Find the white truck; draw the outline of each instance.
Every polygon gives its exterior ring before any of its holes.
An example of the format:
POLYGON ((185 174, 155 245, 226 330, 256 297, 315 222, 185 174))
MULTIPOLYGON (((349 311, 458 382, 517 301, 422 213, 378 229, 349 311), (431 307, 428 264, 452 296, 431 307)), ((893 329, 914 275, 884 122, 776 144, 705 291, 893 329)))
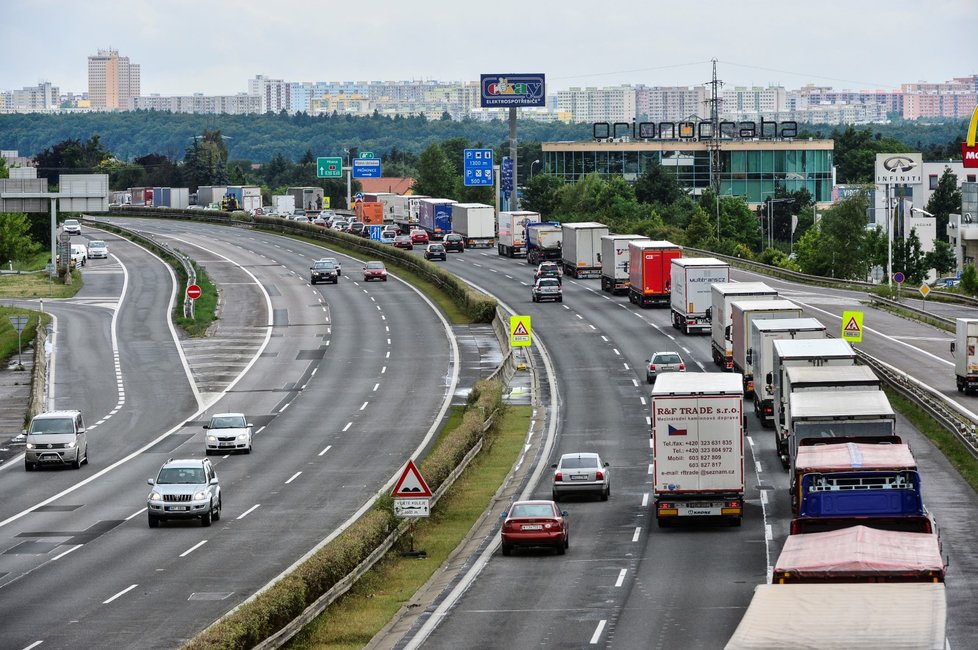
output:
POLYGON ((956 385, 958 391, 970 393, 978 391, 978 319, 964 318, 957 318, 956 323, 956 329, 955 338, 951 345, 951 351, 954 356, 955 365, 956 385))
POLYGON ((738 377, 730 373, 667 373, 658 378, 651 392, 653 459, 653 490, 655 514, 659 527, 666 527, 676 521, 707 518, 725 520, 735 526, 740 525, 743 513, 744 479, 744 426, 742 385, 738 377))
POLYGON ((784 466, 789 467, 789 441, 790 431, 788 422, 790 409, 789 394, 787 390, 787 368, 798 366, 807 367, 834 367, 856 365, 856 355, 850 344, 843 339, 830 338, 810 340, 774 340, 772 382, 767 382, 767 377, 762 378, 768 383, 773 383, 773 412, 778 453, 784 466))
POLYGON ((460 203, 453 206, 452 219, 452 231, 463 236, 465 248, 491 248, 495 246, 495 210, 493 206, 476 203, 460 203))
POLYGON ((778 292, 763 282, 727 282, 725 283, 714 283, 711 287, 711 305, 708 317, 711 323, 711 332, 712 338, 711 345, 714 362, 724 371, 733 371, 733 359, 730 332, 732 317, 731 303, 736 300, 773 300, 778 298, 778 292))
POLYGON ((800 441, 808 439, 847 438, 887 438, 896 435, 896 416, 884 391, 856 390, 847 392, 835 391, 814 391, 789 394, 786 423, 789 460, 781 462, 787 467, 791 467, 791 460, 795 458, 800 441))
POLYGON ((754 376, 747 355, 747 350, 752 347, 751 334, 751 323, 755 320, 778 318, 799 318, 803 315, 800 307, 787 300, 758 300, 749 299, 731 301, 731 321, 730 336, 733 358, 733 372, 742 374, 745 395, 752 396, 754 392, 754 376))
POLYGON ((774 351, 773 344, 775 340, 788 339, 813 339, 826 338, 826 327, 815 318, 793 318, 789 319, 770 319, 754 320, 751 325, 752 330, 751 345, 746 354, 754 377, 754 411, 764 428, 773 428, 773 401, 774 389, 773 382, 766 381, 773 376, 774 351))
POLYGON ((296 208, 295 197, 291 195, 274 195, 271 197, 272 203, 272 212, 276 215, 283 217, 291 216, 296 208))
POLYGON ((601 263, 602 255, 601 240, 610 233, 608 226, 595 222, 562 223, 562 263, 564 267, 565 274, 577 278, 600 278, 602 269, 601 263))
POLYGON ((526 257, 526 236, 525 227, 528 222, 537 222, 541 220, 539 213, 527 211, 502 211, 498 213, 497 228, 498 241, 497 246, 499 255, 510 257, 526 257))
POLYGON ((860 365, 850 366, 787 366, 785 374, 784 389, 787 395, 793 392, 872 390, 881 390, 881 380, 869 366, 860 365))
POLYGON ((673 327, 682 331, 688 335, 694 332, 708 332, 711 327, 707 314, 712 305, 712 284, 729 282, 729 265, 715 258, 690 258, 684 257, 671 260, 670 279, 670 301, 673 327))
POLYGON ((629 241, 647 240, 643 235, 610 235, 601 236, 601 287, 603 291, 613 294, 627 293, 630 284, 629 279, 629 241))

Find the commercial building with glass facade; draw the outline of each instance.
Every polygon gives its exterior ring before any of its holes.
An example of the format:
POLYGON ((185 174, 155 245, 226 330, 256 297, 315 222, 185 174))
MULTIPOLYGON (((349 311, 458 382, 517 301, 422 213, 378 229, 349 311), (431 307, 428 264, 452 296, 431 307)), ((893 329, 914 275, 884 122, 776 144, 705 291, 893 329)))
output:
MULTIPOLYGON (((789 139, 781 140, 752 139, 748 140, 722 140, 720 146, 719 195, 743 196, 750 204, 758 204, 775 195, 777 187, 791 193, 806 188, 820 205, 832 202, 834 141, 830 140, 789 139)), ((630 141, 597 140, 580 142, 551 142, 542 144, 544 172, 572 182, 594 171, 603 177, 621 176, 633 182, 655 164, 674 174, 678 182, 695 196, 711 188, 710 150, 708 142, 691 140, 642 140, 630 141)))

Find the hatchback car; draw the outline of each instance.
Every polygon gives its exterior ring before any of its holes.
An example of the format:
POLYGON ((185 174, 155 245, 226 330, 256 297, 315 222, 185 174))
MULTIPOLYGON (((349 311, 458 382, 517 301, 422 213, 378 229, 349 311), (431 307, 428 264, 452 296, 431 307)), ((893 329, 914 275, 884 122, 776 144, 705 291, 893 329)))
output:
POLYGON ((370 261, 363 267, 364 281, 369 281, 375 279, 387 282, 387 271, 383 261, 370 261))
POLYGON ((647 381, 650 385, 654 383, 658 375, 668 372, 685 372, 685 365, 679 353, 675 352, 654 352, 647 362, 647 381))
POLYGON ((611 492, 611 480, 609 463, 603 462, 597 453, 570 453, 562 455, 558 463, 552 465, 555 471, 553 479, 552 496, 555 502, 559 501, 561 496, 573 494, 579 494, 598 495, 602 501, 608 500, 611 492))
POLYGON ((531 290, 531 298, 533 302, 540 302, 546 300, 553 300, 557 302, 562 302, 562 290, 560 281, 556 278, 544 277, 537 280, 531 290))
POLYGON ((66 219, 63 224, 63 232, 70 235, 81 235, 81 225, 79 220, 75 219, 66 219))
POLYGON ((348 233, 356 235, 362 235, 364 230, 367 225, 362 222, 356 221, 351 223, 348 229, 348 233))
POLYGON ((207 456, 215 452, 240 451, 250 455, 252 448, 252 424, 248 422, 244 414, 240 413, 219 413, 212 416, 210 422, 203 427, 207 432, 205 438, 205 452, 207 456))
POLYGON ((334 284, 338 284, 339 272, 333 263, 325 260, 318 260, 310 269, 310 284, 315 285, 319 282, 329 282, 334 284))
POLYGON ((413 242, 410 236, 406 235, 399 235, 395 237, 393 244, 395 248, 400 248, 408 250, 413 250, 413 242))
POLYGON ((39 466, 70 466, 75 469, 80 469, 81 465, 89 463, 89 453, 86 429, 81 413, 76 410, 65 410, 41 413, 33 417, 26 434, 25 469, 30 472, 39 466))
POLYGON ((414 229, 410 231, 410 237, 413 243, 420 244, 425 244, 429 243, 429 237, 427 231, 420 229, 414 229))
POLYGON ((393 244, 397 236, 394 231, 383 231, 380 235, 380 244, 393 244))
POLYGON ((440 243, 429 243, 425 250, 424 254, 425 260, 432 260, 439 259, 443 261, 447 261, 447 253, 444 245, 440 243))
POLYGON ((89 243, 87 252, 88 258, 92 259, 97 258, 108 258, 108 249, 106 243, 101 240, 91 240, 89 243))
POLYGON ((563 555, 569 547, 569 535, 566 511, 562 512, 553 500, 515 501, 506 514, 500 531, 502 554, 508 557, 514 547, 553 547, 559 555, 563 555))
POLYGON ((556 262, 550 261, 546 261, 539 264, 535 272, 534 279, 539 279, 543 277, 552 277, 561 280, 563 273, 561 266, 556 262))
POLYGON ((342 274, 341 264, 338 258, 332 257, 326 257, 316 261, 331 262, 336 268, 338 274, 342 274))
POLYGON ((221 518, 222 496, 218 478, 210 460, 205 458, 177 459, 171 458, 164 463, 156 478, 147 481, 153 488, 147 499, 148 521, 149 527, 156 528, 161 521, 173 519, 200 519, 202 526, 210 526, 212 521, 217 521, 221 518))
POLYGON ((395 236, 403 234, 401 228, 395 224, 388 224, 383 227, 383 232, 393 232, 395 236))
POLYGON ((459 233, 449 233, 444 236, 443 241, 446 251, 451 252, 451 251, 464 252, 464 238, 459 233))

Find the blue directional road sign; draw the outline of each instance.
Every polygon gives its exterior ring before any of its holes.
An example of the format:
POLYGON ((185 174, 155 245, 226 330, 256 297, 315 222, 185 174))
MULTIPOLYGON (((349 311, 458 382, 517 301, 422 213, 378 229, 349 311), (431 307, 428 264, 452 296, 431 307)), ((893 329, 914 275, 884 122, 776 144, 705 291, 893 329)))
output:
POLYGON ((381 178, 381 159, 377 158, 371 158, 367 159, 361 158, 352 160, 352 167, 353 171, 352 178, 381 178))
POLYGON ((501 167, 501 191, 506 194, 511 193, 513 188, 512 164, 512 160, 504 156, 501 167))
POLYGON ((465 149, 463 152, 463 180, 465 186, 493 186, 493 151, 490 149, 465 149))
POLYGON ((378 242, 381 238, 381 234, 384 226, 382 224, 378 225, 369 225, 370 239, 378 242))

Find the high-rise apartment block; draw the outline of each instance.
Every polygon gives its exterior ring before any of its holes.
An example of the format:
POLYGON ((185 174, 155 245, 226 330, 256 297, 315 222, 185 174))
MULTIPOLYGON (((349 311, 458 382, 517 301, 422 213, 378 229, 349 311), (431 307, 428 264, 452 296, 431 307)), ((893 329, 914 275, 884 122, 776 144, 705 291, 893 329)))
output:
POLYGON ((98 55, 88 56, 88 82, 91 107, 96 110, 132 110, 133 100, 140 96, 140 65, 130 63, 129 57, 120 57, 116 49, 98 50, 98 55))

